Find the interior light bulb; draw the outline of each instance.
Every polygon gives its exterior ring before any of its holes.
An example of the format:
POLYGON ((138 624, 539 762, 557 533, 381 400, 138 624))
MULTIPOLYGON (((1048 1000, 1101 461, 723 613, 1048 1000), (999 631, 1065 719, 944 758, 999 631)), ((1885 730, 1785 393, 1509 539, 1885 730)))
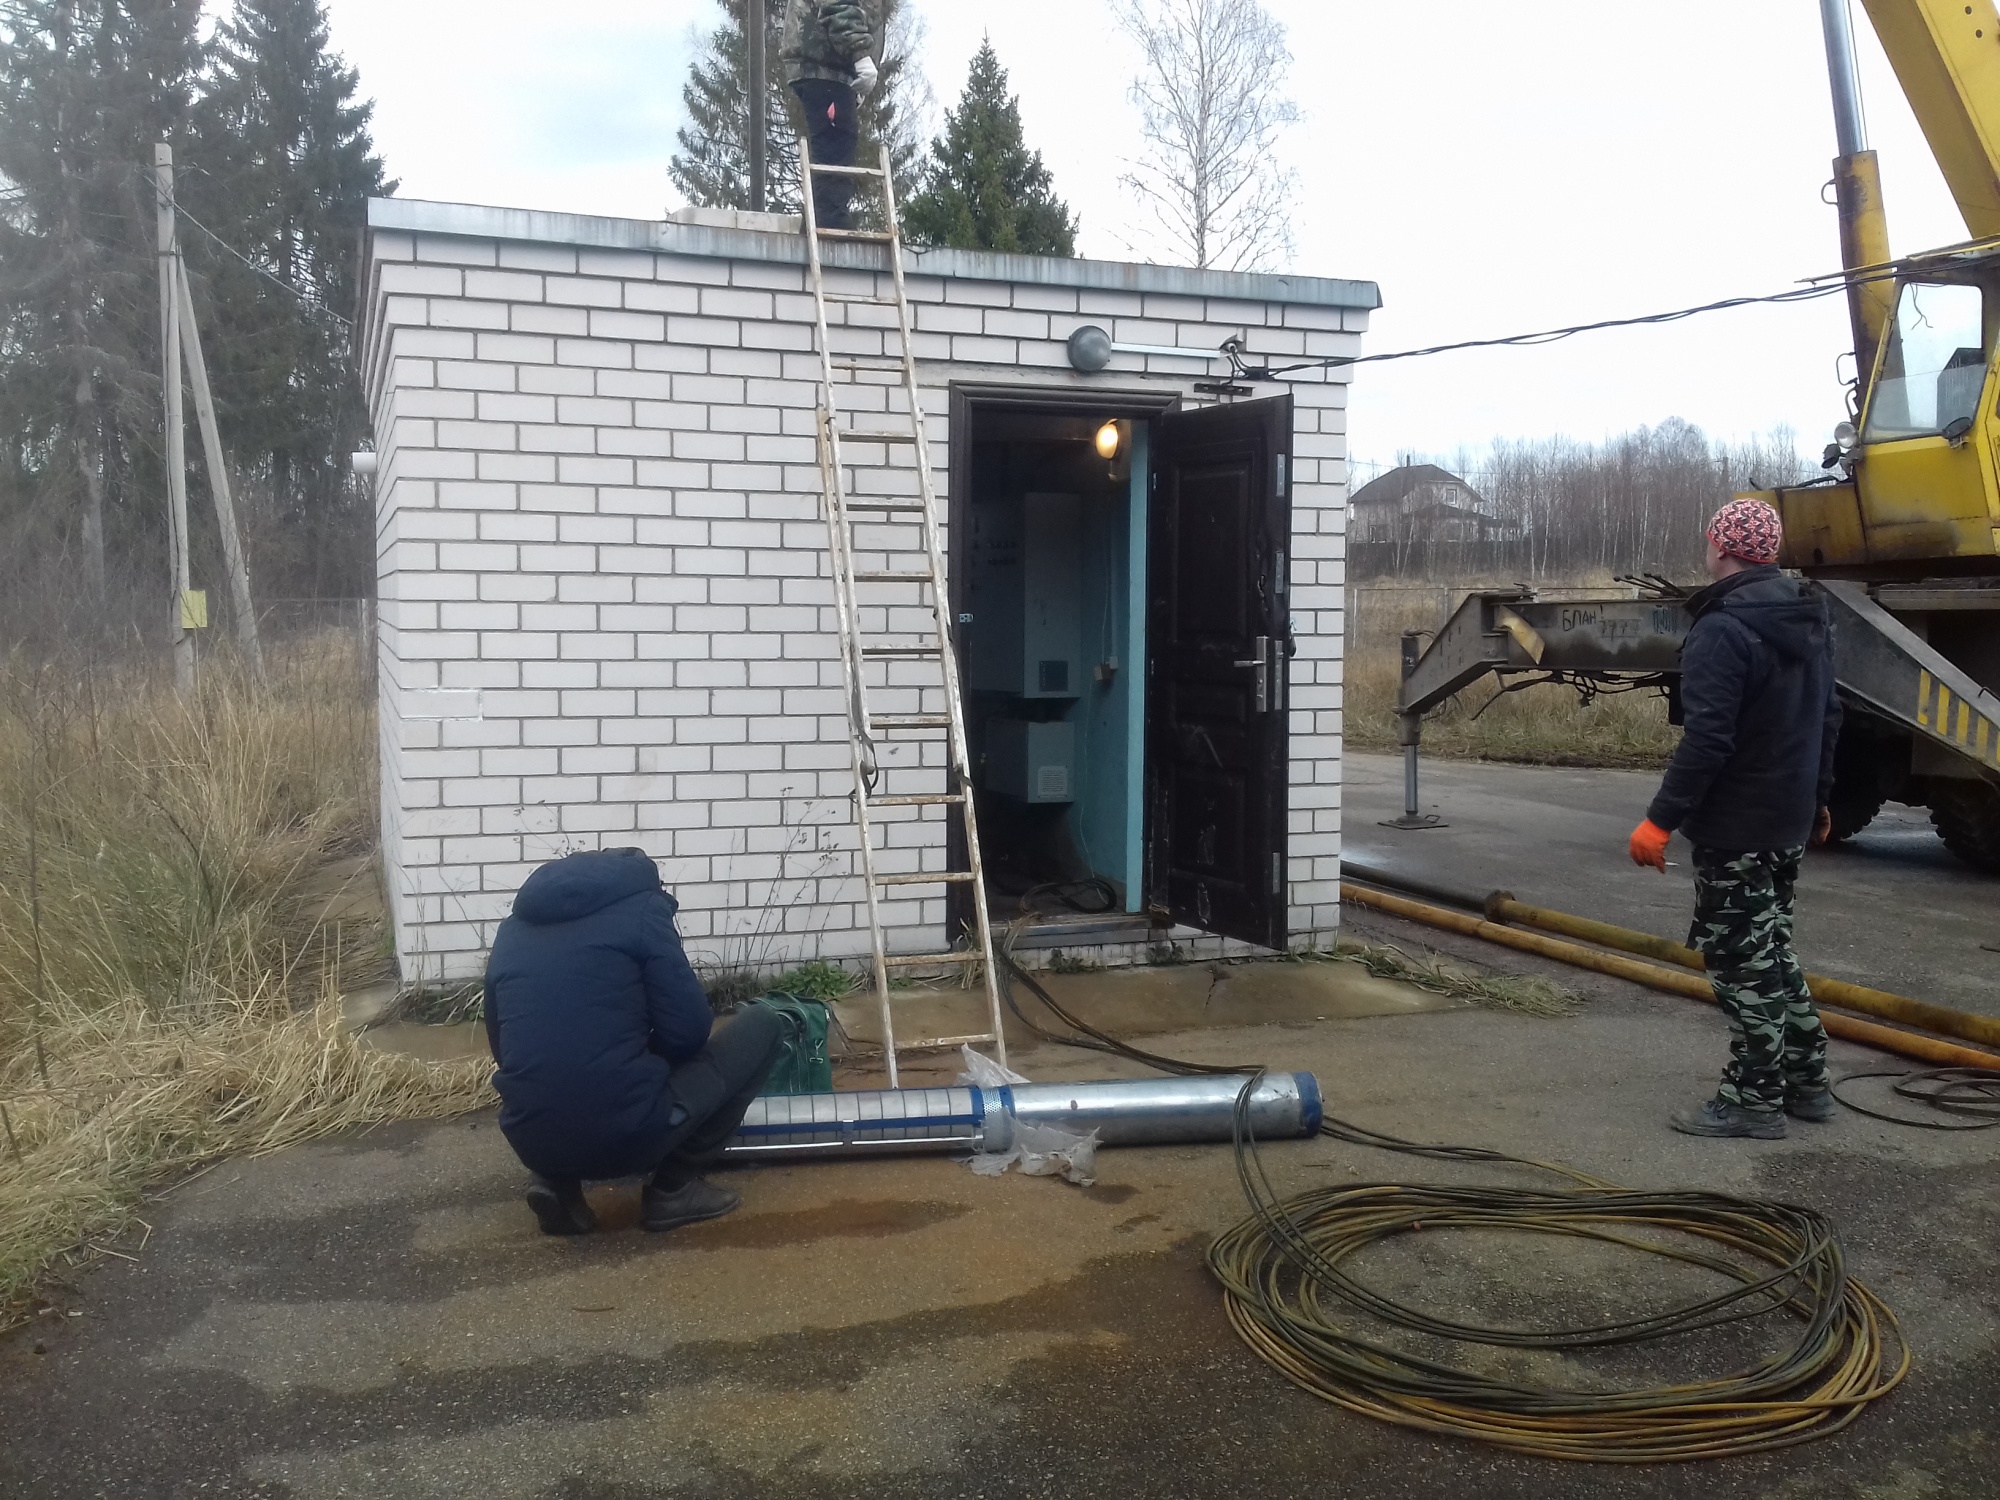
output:
POLYGON ((1106 421, 1095 434, 1095 447, 1099 456, 1108 461, 1116 456, 1120 442, 1120 435, 1116 421, 1106 421))

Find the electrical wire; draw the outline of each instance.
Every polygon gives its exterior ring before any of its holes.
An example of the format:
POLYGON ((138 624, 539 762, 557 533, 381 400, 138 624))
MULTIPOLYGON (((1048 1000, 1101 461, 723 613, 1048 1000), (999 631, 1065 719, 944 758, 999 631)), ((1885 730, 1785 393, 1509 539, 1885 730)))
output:
POLYGON ((1232 365, 1232 379, 1271 381, 1299 371, 1410 359, 1483 348, 1530 347, 1556 342, 1588 332, 1671 323, 1707 313, 1758 305, 1781 305, 1845 294, 1849 287, 1895 278, 1893 269, 1832 278, 1773 294, 1731 297, 1665 312, 1602 320, 1527 333, 1454 342, 1375 354, 1324 356, 1277 365, 1248 365, 1243 358, 1245 351, 1241 339, 1229 339, 1220 347, 1232 365))
POLYGON ((1906 1072, 1897 1070, 1864 1071, 1847 1074, 1830 1085, 1835 1099, 1847 1108, 1866 1117, 1895 1124, 1940 1131, 1979 1130, 2000 1126, 2000 1070, 1965 1067, 1906 1072), (1955 1123, 1945 1118, 1925 1118, 1886 1113, 1854 1102, 1840 1090, 1853 1081, 1866 1079, 1894 1079, 1893 1093, 1946 1115, 1973 1117, 1970 1123, 1955 1123))
POLYGON ((1628 1464, 1693 1460, 1768 1451, 1836 1433, 1906 1378, 1912 1358, 1892 1310, 1848 1273, 1837 1235, 1827 1219, 1810 1209, 1707 1192, 1634 1192, 1566 1166, 1479 1147, 1413 1142, 1327 1115, 1320 1134, 1352 1144, 1451 1162, 1531 1167, 1567 1177, 1573 1189, 1374 1183, 1281 1196, 1266 1173, 1250 1123, 1250 1100, 1265 1070, 1188 1062, 1135 1048, 1072 1015, 1003 952, 1003 996, 1010 1010, 1038 1037, 1120 1055, 1173 1074, 1252 1072, 1236 1101, 1233 1133, 1236 1168, 1251 1214, 1211 1242, 1206 1261, 1224 1289, 1227 1316, 1246 1346, 1317 1398, 1386 1422, 1550 1458, 1628 1464), (1400 1235, 1441 1230, 1534 1232, 1615 1245, 1703 1269, 1735 1283, 1719 1293, 1659 1312, 1603 1324, 1538 1330, 1490 1327, 1427 1313, 1371 1288, 1348 1268, 1355 1254, 1400 1235), (1650 1344, 1766 1317, 1790 1319, 1796 1333, 1783 1350, 1713 1379, 1627 1389, 1559 1387, 1481 1373, 1487 1359, 1451 1365, 1358 1333, 1365 1319, 1432 1342, 1560 1355, 1650 1344), (1018 978, 1073 1035, 1050 1032, 1021 1013, 1008 980, 1018 978))

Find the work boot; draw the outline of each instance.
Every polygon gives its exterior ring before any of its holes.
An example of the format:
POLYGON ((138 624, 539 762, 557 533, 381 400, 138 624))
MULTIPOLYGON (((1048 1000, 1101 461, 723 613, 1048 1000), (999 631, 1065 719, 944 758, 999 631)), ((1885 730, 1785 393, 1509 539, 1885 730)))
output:
POLYGON ((1824 1123, 1833 1119, 1838 1111, 1836 1101, 1829 1087, 1823 1085, 1817 1088, 1788 1093, 1783 1111, 1793 1118, 1806 1122, 1824 1123))
POLYGON ((573 1180, 554 1180, 536 1176, 526 1194, 526 1202, 538 1219, 542 1232, 547 1235, 568 1236, 588 1234, 597 1228, 597 1218, 584 1197, 580 1182, 573 1180))
POLYGON ((1682 1133, 1706 1137, 1738 1137, 1762 1139, 1783 1139, 1788 1134, 1782 1112, 1776 1110, 1760 1111, 1727 1102, 1718 1097, 1706 1101, 1699 1109, 1675 1112, 1670 1121, 1672 1128, 1682 1133))
POLYGON ((664 1232, 689 1224, 724 1216, 741 1205, 740 1194, 714 1186, 698 1177, 672 1189, 649 1183, 642 1193, 642 1224, 647 1231, 664 1232))

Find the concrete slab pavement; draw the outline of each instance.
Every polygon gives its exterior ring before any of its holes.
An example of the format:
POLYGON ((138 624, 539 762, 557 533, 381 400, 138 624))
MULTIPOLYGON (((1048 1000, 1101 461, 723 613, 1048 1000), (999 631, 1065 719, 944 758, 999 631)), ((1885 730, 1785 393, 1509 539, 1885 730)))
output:
MULTIPOLYGON (((1226 1146, 1104 1151, 1092 1190, 1049 1179, 980 1179, 945 1158, 761 1168, 730 1174, 747 1201, 736 1216, 657 1238, 636 1230, 630 1190, 599 1190, 608 1231, 579 1242, 539 1238, 518 1196, 523 1179, 489 1117, 398 1128, 218 1167, 153 1206, 147 1247, 88 1279, 75 1310, 0 1343, 0 1494, 54 1500, 212 1495, 368 1500, 637 1500, 642 1497, 1352 1496, 1700 1496, 1704 1500, 1874 1500, 1990 1493, 2000 1404, 1990 1249, 2000 1225, 1995 1136, 1933 1136, 1847 1116, 1779 1143, 1695 1141, 1670 1134, 1661 1119, 1708 1085, 1721 1048, 1711 1011, 1608 983, 1583 1016, 1547 1021, 1466 1007, 1214 1027, 1157 1035, 1147 1045, 1211 1061, 1251 1058, 1317 1071, 1335 1111, 1388 1131, 1558 1158, 1619 1181, 1783 1197, 1827 1210, 1841 1226, 1853 1267, 1902 1314, 1919 1356, 1912 1383, 1845 1434, 1783 1455, 1701 1465, 1623 1471, 1552 1463, 1400 1432, 1313 1401, 1254 1358, 1230 1333, 1200 1249, 1244 1210, 1226 1146)), ((1370 1253, 1368 1272, 1433 1304, 1528 1320, 1600 1316, 1663 1294, 1653 1261, 1582 1255, 1528 1236, 1412 1237, 1370 1253)), ((1496 1178, 1491 1173, 1318 1141, 1271 1145, 1266 1160, 1282 1185, 1496 1178)), ((1015 1056, 1031 1077, 1096 1077, 1130 1071, 1114 1060, 1045 1047, 1015 1056)), ((1672 1356, 1706 1372, 1718 1349, 1696 1345, 1672 1356)), ((1262 971, 1267 988, 1304 965, 1262 971)))

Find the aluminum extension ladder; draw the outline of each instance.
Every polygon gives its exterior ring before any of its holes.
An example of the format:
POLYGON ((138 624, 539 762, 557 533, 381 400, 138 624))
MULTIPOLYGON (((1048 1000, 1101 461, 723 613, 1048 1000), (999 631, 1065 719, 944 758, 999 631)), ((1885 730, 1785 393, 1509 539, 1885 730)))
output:
MULTIPOLYGON (((899 1087, 898 1052, 990 1043, 1005 1064, 1001 1003, 971 784, 963 695, 953 648, 943 549, 915 362, 895 194, 886 146, 876 167, 815 164, 801 138, 802 204, 821 378, 816 429, 855 782, 855 815, 889 1086, 899 1087), (891 973, 900 970, 976 966, 985 987, 989 1029, 980 1033, 898 1042, 891 1005, 891 973), (889 890, 970 885, 972 918, 965 947, 942 953, 893 954, 887 949, 881 908, 889 890), (911 827, 905 819, 877 819, 883 809, 911 809, 918 822, 931 806, 962 822, 964 868, 877 871, 887 848, 876 846, 876 831, 911 827), (892 296, 828 294, 821 245, 844 240, 886 245, 892 296), (858 179, 857 187, 879 186, 884 231, 819 228, 811 187, 815 174, 858 179), (878 754, 878 742, 911 737, 936 745, 942 735, 945 790, 895 792, 878 754), (842 442, 882 444, 891 471, 909 454, 918 497, 850 494, 842 442), (836 355, 829 335, 828 304, 894 308, 894 327, 883 331, 899 352, 836 355), (875 417, 907 423, 893 430, 857 425, 865 404, 882 403, 875 417), (912 630, 912 597, 930 618, 912 630)), ((936 760, 917 750, 920 774, 936 774, 936 760)))

